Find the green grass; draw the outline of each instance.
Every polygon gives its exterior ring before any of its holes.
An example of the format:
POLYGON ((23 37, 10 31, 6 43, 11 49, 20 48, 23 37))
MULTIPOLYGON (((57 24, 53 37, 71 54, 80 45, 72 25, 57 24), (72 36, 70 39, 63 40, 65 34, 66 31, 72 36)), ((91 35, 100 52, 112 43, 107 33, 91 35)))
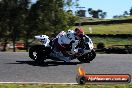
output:
MULTIPOLYGON (((118 24, 104 25, 88 25, 80 26, 84 29, 85 33, 86 34, 90 34, 89 27, 93 28, 92 29, 92 34, 132 34, 132 24, 130 23, 126 23, 122 24, 118 24)), ((72 29, 73 29, 76 27, 74 26, 72 29)))
POLYGON ((0 88, 132 88, 132 85, 128 84, 129 85, 125 84, 108 84, 102 85, 104 84, 101 85, 94 84, 96 85, 89 84, 83 85, 78 85, 64 84, 59 84, 61 85, 58 84, 54 85, 40 84, 0 84, 0 88))
MULTIPOLYGON (((100 25, 88 25, 80 26, 84 29, 85 33, 86 34, 114 34, 112 35, 119 34, 132 34, 132 23, 123 23, 121 24, 112 24, 102 25, 104 24, 100 25), (90 29, 89 31, 90 26, 92 29, 92 33, 90 33, 90 29)), ((105 38, 97 37, 92 37, 93 42, 97 44, 97 43, 102 42, 104 43, 106 47, 113 45, 132 45, 132 40, 131 36, 130 38, 122 38, 116 37, 118 38, 114 38, 106 37, 108 38, 104 37, 105 38)), ((83 22, 93 22, 102 21, 106 20, 104 21, 115 20, 119 20, 132 19, 132 16, 127 16, 129 17, 125 17, 110 19, 95 19, 86 17, 82 18, 80 18, 80 21, 83 22)), ((75 26, 73 27, 71 28, 74 29, 77 27, 75 26)))
MULTIPOLYGON (((81 27, 85 30, 86 35, 87 34, 90 34, 89 29, 90 26, 92 29, 92 33, 95 34, 132 34, 132 23, 123 23, 121 24, 114 24, 100 25, 85 25, 81 27)), ((94 22, 103 21, 118 20, 125 20, 132 19, 132 16, 128 16, 124 17, 110 19, 100 19, 88 17, 80 17, 80 19, 76 22, 94 22)), ((75 27, 76 26, 72 27, 74 30, 75 27)))
POLYGON ((95 45, 96 44, 97 44, 101 42, 105 44, 106 47, 114 45, 132 45, 132 38, 112 38, 104 37, 106 38, 94 37, 90 37, 95 45))

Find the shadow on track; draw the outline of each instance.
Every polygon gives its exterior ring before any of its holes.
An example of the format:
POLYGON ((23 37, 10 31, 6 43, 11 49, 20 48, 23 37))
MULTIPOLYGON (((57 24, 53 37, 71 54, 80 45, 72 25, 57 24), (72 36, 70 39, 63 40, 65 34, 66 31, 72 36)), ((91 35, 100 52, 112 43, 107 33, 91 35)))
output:
POLYGON ((38 63, 34 61, 16 61, 16 63, 6 63, 9 64, 26 64, 34 66, 38 66, 43 67, 53 66, 66 65, 74 65, 81 64, 81 62, 62 62, 48 61, 40 63, 38 63))

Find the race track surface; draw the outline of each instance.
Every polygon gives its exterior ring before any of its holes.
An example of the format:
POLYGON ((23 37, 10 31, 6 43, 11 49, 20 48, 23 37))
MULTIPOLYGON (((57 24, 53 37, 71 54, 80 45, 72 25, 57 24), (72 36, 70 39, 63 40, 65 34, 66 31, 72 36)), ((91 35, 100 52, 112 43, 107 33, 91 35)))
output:
POLYGON ((28 53, 22 52, 17 53, 7 52, 0 52, 0 82, 34 82, 53 83, 76 83, 76 78, 77 70, 79 66, 83 67, 86 71, 87 73, 92 74, 128 74, 132 75, 132 54, 97 54, 96 58, 90 63, 81 63, 77 60, 74 60, 69 63, 60 62, 48 61, 46 62, 48 63, 38 64, 36 63, 28 57, 28 53))

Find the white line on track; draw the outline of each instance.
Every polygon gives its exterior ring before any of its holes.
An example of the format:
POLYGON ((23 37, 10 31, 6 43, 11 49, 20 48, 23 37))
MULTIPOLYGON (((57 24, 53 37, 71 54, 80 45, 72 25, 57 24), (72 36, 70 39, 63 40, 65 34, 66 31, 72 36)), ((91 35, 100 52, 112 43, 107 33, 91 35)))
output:
POLYGON ((0 82, 1 85, 1 83, 6 84, 79 84, 77 83, 52 83, 40 82, 0 82))

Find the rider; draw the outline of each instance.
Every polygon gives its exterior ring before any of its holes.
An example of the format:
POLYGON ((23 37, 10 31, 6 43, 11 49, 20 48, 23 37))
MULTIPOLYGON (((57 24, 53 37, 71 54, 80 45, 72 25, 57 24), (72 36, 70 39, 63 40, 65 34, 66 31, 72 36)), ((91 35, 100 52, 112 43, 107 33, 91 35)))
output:
POLYGON ((76 38, 79 40, 83 38, 84 34, 84 30, 81 28, 75 28, 74 32, 75 31, 76 38))
POLYGON ((71 53, 74 54, 75 54, 75 50, 74 52, 76 46, 81 38, 83 37, 84 33, 83 29, 81 28, 75 28, 75 30, 69 30, 66 32, 62 31, 58 34, 54 40, 54 42, 53 47, 60 51, 63 55, 65 57, 59 59, 66 61, 67 62, 68 62, 72 59, 69 57, 67 57, 67 52, 66 52, 69 47, 71 46, 71 53))

